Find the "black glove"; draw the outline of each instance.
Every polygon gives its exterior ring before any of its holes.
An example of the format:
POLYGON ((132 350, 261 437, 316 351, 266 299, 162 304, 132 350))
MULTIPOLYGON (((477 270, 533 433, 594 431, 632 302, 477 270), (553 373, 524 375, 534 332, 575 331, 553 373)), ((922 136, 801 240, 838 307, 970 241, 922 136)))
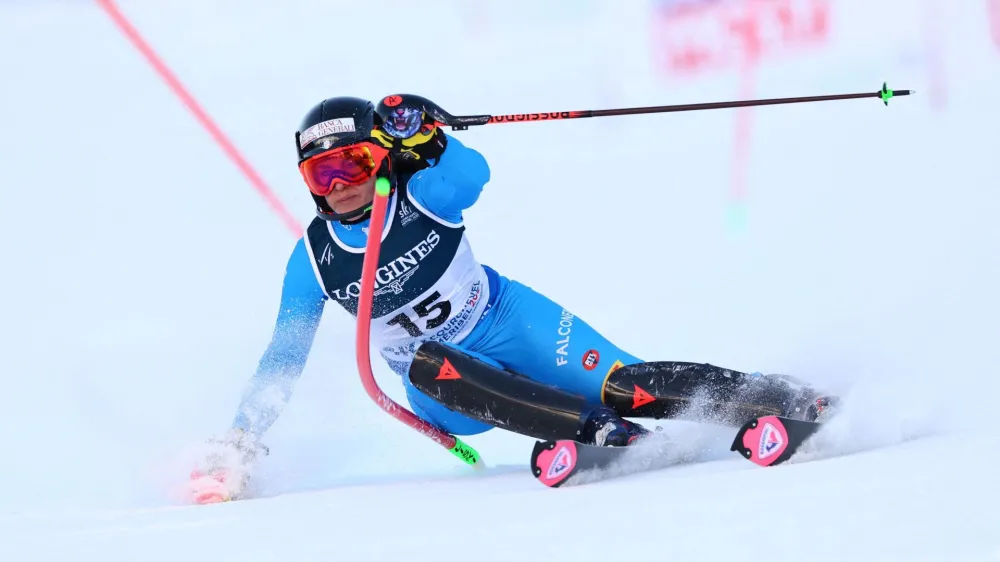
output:
POLYGON ((409 94, 387 96, 380 101, 376 108, 377 118, 375 127, 371 135, 372 140, 390 151, 395 163, 414 165, 419 169, 429 166, 428 160, 440 158, 446 148, 447 138, 440 127, 441 123, 434 116, 443 114, 439 107, 425 98, 409 94))

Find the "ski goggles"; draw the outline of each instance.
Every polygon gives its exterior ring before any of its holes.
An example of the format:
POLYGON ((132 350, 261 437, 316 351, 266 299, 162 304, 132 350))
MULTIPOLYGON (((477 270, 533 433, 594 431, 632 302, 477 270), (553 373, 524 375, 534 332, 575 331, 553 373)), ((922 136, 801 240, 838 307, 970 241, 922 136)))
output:
POLYGON ((317 196, 324 197, 332 192, 334 184, 338 182, 347 185, 357 185, 365 182, 374 176, 384 158, 388 155, 388 151, 368 142, 327 151, 311 157, 301 163, 299 169, 310 191, 317 196))

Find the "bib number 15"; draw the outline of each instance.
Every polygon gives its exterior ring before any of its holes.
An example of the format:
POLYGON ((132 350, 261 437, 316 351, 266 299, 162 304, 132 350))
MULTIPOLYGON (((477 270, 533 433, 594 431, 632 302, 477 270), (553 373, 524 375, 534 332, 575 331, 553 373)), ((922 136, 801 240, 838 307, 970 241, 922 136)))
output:
MULTIPOLYGON (((441 297, 440 293, 436 291, 412 307, 417 316, 417 320, 425 319, 425 330, 432 330, 444 324, 450 316, 452 311, 451 303, 446 300, 437 302, 441 297)), ((399 325, 412 337, 418 337, 425 334, 405 312, 401 312, 387 322, 388 325, 399 325)))

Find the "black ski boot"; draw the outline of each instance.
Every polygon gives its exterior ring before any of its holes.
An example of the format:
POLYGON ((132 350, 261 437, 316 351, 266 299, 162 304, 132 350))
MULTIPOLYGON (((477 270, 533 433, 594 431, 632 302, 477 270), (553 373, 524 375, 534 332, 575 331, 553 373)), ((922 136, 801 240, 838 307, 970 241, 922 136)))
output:
POLYGON ((840 400, 837 397, 821 394, 807 384, 794 377, 786 375, 762 375, 758 373, 753 373, 749 375, 757 380, 763 380, 785 387, 792 398, 785 403, 784 410, 781 415, 791 419, 812 422, 821 422, 830 416, 840 400))
POLYGON ((824 421, 832 415, 839 402, 838 398, 831 396, 818 396, 807 409, 806 420, 820 423, 824 421))
POLYGON ((595 408, 586 419, 580 432, 578 441, 589 445, 623 447, 633 444, 636 440, 649 435, 650 431, 638 424, 626 420, 621 417, 610 407, 602 405, 595 408))

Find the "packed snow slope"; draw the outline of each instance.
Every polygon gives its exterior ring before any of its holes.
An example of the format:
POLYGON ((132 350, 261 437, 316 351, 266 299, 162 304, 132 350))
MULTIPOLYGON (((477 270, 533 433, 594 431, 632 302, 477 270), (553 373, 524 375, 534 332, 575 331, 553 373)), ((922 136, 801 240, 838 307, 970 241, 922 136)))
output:
MULTIPOLYGON (((663 423, 665 431, 703 462, 572 489, 545 490, 526 471, 532 440, 497 431, 467 439, 483 453, 490 469, 473 474, 428 440, 385 416, 363 393, 354 364, 352 318, 331 307, 291 404, 266 438, 272 453, 259 469, 259 499, 205 507, 184 506, 176 498, 198 444, 228 428, 242 390, 269 339, 292 235, 94 3, 14 0, 0 4, 0 231, 4 304, 0 474, 0 561, 123 560, 514 560, 556 555, 565 560, 1000 560, 995 418, 998 369, 1000 163, 997 158, 1000 53, 988 21, 990 2, 833 1, 825 46, 764 61, 752 71, 725 70, 682 79, 657 72, 648 22, 653 2, 508 2, 491 9, 478 2, 351 2, 121 1, 122 8, 303 224, 311 218, 311 201, 294 165, 293 132, 305 110, 323 97, 411 92, 428 96, 455 114, 574 110, 761 97, 873 91, 883 83, 918 91, 885 107, 876 99, 757 109, 750 114, 745 168, 734 147, 739 111, 723 111, 489 126, 453 134, 487 155, 493 178, 465 223, 479 259, 544 292, 640 357, 710 362, 735 368, 796 374, 845 395, 844 409, 807 452, 786 466, 760 470, 727 451, 729 431, 687 423, 663 423)), ((398 381, 383 367, 378 379, 391 396, 402 399, 398 381)))

